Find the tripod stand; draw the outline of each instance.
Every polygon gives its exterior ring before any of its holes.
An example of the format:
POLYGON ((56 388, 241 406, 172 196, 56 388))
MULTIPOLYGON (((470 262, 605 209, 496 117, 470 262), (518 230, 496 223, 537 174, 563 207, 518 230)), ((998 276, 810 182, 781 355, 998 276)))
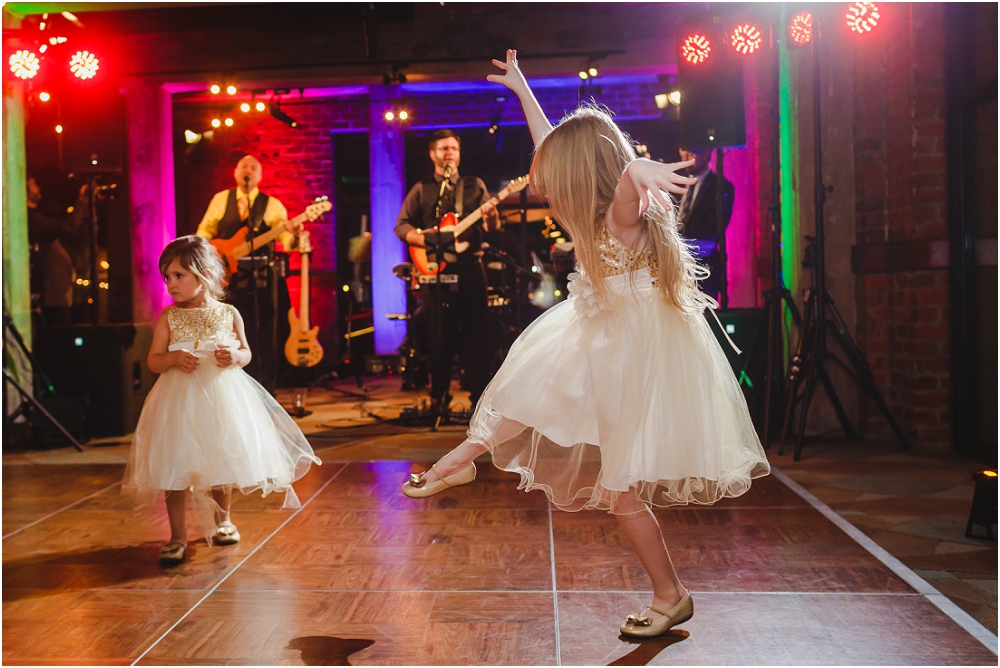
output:
MULTIPOLYGON (((784 422, 778 454, 784 454, 784 444, 792 423, 797 404, 801 404, 794 460, 800 461, 807 420, 817 381, 822 383, 847 437, 853 439, 856 435, 838 398, 825 366, 825 362, 832 361, 839 366, 873 397, 897 437, 907 450, 910 446, 875 385, 872 372, 865 358, 848 331, 825 284, 824 209, 827 193, 832 191, 823 183, 821 129, 821 91, 817 41, 812 39, 813 83, 815 237, 806 237, 808 244, 802 266, 812 268, 812 285, 806 301, 804 317, 796 350, 791 360, 790 371, 785 389, 786 399, 784 422), (827 330, 829 326, 852 366, 844 362, 827 350, 827 330), (800 394, 799 389, 804 380, 805 386, 800 394)), ((819 34, 818 23, 814 34, 819 34)))

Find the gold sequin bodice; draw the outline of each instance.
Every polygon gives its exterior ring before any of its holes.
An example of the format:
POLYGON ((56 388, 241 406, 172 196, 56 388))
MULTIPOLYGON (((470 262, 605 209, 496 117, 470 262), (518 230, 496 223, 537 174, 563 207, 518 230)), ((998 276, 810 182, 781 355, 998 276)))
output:
POLYGON ((222 303, 214 307, 196 308, 187 308, 171 307, 167 309, 167 317, 170 335, 169 340, 169 345, 185 342, 192 342, 197 346, 200 341, 211 339, 222 340, 233 337, 234 309, 231 305, 222 303))
POLYGON ((647 269, 652 277, 658 277, 658 269, 656 255, 651 244, 641 251, 635 251, 622 244, 606 227, 602 225, 597 239, 601 262, 605 277, 618 276, 643 269, 647 269))

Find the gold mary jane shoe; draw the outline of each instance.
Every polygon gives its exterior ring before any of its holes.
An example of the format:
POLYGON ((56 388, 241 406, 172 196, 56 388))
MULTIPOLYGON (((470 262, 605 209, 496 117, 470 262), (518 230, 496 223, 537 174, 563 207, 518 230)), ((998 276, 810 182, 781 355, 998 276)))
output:
POLYGON ((656 619, 652 619, 640 616, 638 612, 631 613, 627 618, 625 623, 620 628, 621 635, 645 638, 660 636, 675 626, 691 619, 693 615, 693 602, 689 592, 669 611, 665 612, 653 606, 648 606, 650 610, 658 613, 663 616, 656 619))
POLYGON ((470 462, 468 466, 449 476, 444 476, 433 482, 427 482, 424 478, 426 472, 410 475, 410 479, 402 486, 402 493, 411 498, 423 498, 431 496, 449 488, 473 482, 475 480, 477 471, 474 462, 470 462))
POLYGON ((236 526, 231 524, 225 524, 217 526, 214 537, 215 543, 222 546, 237 544, 240 540, 240 535, 236 526))
POLYGON ((170 541, 161 548, 159 555, 159 561, 165 565, 175 565, 180 563, 185 559, 186 544, 176 541, 170 541))

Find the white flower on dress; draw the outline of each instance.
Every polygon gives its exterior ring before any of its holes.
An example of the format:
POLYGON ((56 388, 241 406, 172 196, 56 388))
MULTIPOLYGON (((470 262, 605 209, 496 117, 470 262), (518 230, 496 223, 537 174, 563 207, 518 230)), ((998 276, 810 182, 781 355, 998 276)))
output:
POLYGON ((579 272, 573 272, 568 275, 568 287, 574 308, 579 311, 590 317, 594 317, 601 309, 601 305, 590 278, 579 272))

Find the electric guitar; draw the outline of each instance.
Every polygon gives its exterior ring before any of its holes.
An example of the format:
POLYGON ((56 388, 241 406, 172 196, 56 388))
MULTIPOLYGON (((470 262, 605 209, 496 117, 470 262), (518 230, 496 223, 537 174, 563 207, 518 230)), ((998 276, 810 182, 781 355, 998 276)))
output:
POLYGON ((301 275, 299 317, 296 317, 294 307, 289 309, 288 316, 291 332, 284 348, 285 356, 291 365, 301 367, 312 367, 318 364, 322 359, 324 354, 323 349, 317 340, 318 326, 309 329, 309 299, 310 295, 309 280, 309 266, 311 250, 308 232, 303 232, 299 239, 299 251, 301 255, 301 275))
MULTIPOLYGON (((465 252, 469 248, 469 243, 464 241, 458 241, 458 237, 482 218, 481 206, 472 213, 459 222, 453 212, 445 215, 433 230, 440 231, 452 231, 455 238, 455 250, 459 253, 465 252)), ((410 255, 417 272, 422 275, 436 275, 444 268, 445 263, 428 262, 426 248, 411 246, 409 250, 410 255)), ((529 185, 529 176, 522 176, 512 181, 495 196, 488 201, 495 204, 505 199, 512 194, 521 191, 529 185)))
POLYGON ((244 226, 231 237, 227 239, 212 239, 211 243, 220 257, 225 261, 229 275, 237 271, 239 258, 245 257, 274 240, 286 231, 289 226, 293 226, 306 221, 313 221, 320 217, 323 213, 331 210, 332 206, 327 197, 317 198, 305 211, 289 221, 276 226, 255 236, 250 242, 246 240, 249 230, 249 226, 244 226))

